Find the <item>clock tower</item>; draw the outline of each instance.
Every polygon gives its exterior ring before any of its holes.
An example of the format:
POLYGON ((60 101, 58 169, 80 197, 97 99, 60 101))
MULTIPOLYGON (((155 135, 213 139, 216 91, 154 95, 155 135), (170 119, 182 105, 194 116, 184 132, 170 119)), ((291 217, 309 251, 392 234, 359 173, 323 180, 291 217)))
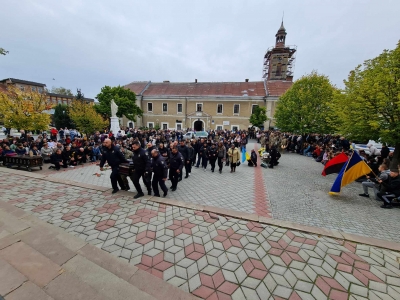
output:
POLYGON ((266 52, 264 56, 263 75, 264 81, 271 81, 275 80, 286 81, 293 81, 293 72, 295 60, 295 55, 297 48, 296 46, 289 46, 285 45, 287 33, 282 21, 281 25, 276 34, 276 42, 274 47, 270 47, 266 52))

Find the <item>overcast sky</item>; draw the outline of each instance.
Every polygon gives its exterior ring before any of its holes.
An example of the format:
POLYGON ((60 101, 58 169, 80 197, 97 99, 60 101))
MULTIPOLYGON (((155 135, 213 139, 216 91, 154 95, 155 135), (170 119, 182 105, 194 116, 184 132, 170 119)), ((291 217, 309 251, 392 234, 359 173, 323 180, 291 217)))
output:
POLYGON ((127 84, 133 81, 150 81, 193 82, 196 77, 200 81, 244 81, 247 77, 252 81, 261 80, 263 57, 266 50, 275 43, 275 35, 280 25, 284 10, 284 22, 287 32, 286 44, 298 46, 297 59, 294 71, 295 79, 314 70, 329 76, 332 82, 340 87, 350 70, 367 59, 377 56, 385 49, 393 49, 400 38, 400 0, 333 0, 329 1, 313 0, 247 0, 200 0, 115 1, 95 0, 20 0, 3 3, 0 10, 0 47, 10 51, 8 55, 0 57, 0 80, 9 77, 45 83, 48 88, 61 86, 71 89, 75 94, 76 88, 81 88, 86 97, 95 97, 104 85, 114 86, 127 84))

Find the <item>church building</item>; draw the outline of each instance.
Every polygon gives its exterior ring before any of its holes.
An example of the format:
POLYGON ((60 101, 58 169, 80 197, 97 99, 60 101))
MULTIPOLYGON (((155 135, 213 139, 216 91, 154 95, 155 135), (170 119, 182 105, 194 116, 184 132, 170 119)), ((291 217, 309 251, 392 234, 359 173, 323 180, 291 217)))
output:
POLYGON ((137 104, 143 111, 143 116, 135 122, 124 119, 121 125, 129 127, 144 127, 153 128, 158 126, 162 129, 179 130, 190 128, 197 131, 210 129, 219 130, 225 129, 230 130, 247 129, 250 125, 249 119, 256 106, 266 107, 268 120, 264 123, 264 128, 274 127, 274 115, 277 99, 291 87, 293 79, 293 72, 296 50, 296 46, 286 46, 285 42, 287 33, 282 23, 277 33, 275 46, 268 49, 264 55, 262 80, 253 82, 246 79, 241 82, 200 82, 196 79, 192 82, 133 82, 124 86, 135 92, 137 99, 137 104))

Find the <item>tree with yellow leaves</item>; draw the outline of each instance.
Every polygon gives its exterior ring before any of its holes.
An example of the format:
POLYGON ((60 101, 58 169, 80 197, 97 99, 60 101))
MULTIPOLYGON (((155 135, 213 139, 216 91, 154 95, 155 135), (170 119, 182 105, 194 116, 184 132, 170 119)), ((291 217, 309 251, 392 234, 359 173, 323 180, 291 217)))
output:
POLYGON ((89 135, 99 130, 104 130, 109 125, 108 121, 105 121, 101 115, 97 113, 93 105, 82 100, 74 99, 70 108, 69 109, 69 114, 76 128, 81 132, 89 135))
POLYGON ((6 91, 0 91, 0 114, 4 121, 5 126, 8 128, 24 129, 29 131, 34 130, 43 130, 47 129, 51 121, 50 114, 43 112, 51 108, 47 103, 46 98, 46 94, 33 91, 29 89, 22 91, 16 86, 8 86, 6 91))

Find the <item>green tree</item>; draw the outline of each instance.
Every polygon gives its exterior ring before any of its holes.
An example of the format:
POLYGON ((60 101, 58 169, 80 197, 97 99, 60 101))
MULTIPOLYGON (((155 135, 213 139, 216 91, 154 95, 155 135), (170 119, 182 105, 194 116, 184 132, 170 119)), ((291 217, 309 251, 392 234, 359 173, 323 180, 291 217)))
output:
POLYGON ((4 50, 6 49, 0 48, 0 55, 5 55, 9 53, 9 51, 4 50))
POLYGON ((250 117, 250 119, 249 120, 252 125, 258 127, 263 127, 264 124, 267 120, 268 119, 266 115, 266 108, 264 107, 255 106, 254 111, 250 117))
POLYGON ((109 126, 109 122, 104 120, 101 115, 97 113, 92 103, 88 103, 81 100, 76 99, 72 101, 72 105, 69 109, 69 113, 72 121, 77 129, 88 136, 96 131, 100 130, 104 130, 105 128, 109 126))
POLYGON ((53 117, 53 121, 57 129, 58 128, 66 128, 64 127, 71 128, 72 126, 72 121, 69 115, 69 109, 68 105, 64 104, 58 104, 55 108, 53 117))
POLYGON ((55 87, 53 86, 51 90, 49 92, 51 93, 58 94, 62 95, 73 96, 73 94, 71 90, 69 89, 67 89, 63 87, 55 87))
POLYGON ((335 93, 337 93, 337 89, 331 84, 328 77, 314 71, 310 74, 306 75, 295 81, 291 88, 282 95, 278 101, 275 113, 276 125, 280 130, 303 134, 310 133, 331 133, 335 131, 336 119, 334 111, 331 104, 335 93))
POLYGON ((118 108, 117 116, 120 117, 124 116, 131 120, 136 121, 136 116, 142 116, 143 112, 136 104, 136 97, 135 93, 130 90, 120 86, 114 87, 104 86, 101 91, 96 97, 99 103, 99 104, 95 106, 97 112, 107 118, 111 117, 111 101, 113 98, 116 104, 117 104, 118 108))
POLYGON ((392 167, 396 167, 399 161, 400 151, 400 40, 396 48, 392 50, 384 50, 384 52, 375 58, 367 60, 350 72, 348 79, 344 81, 345 87, 343 92, 335 97, 334 106, 339 118, 339 130, 353 139, 370 140, 385 142, 395 146, 394 158, 391 163, 392 167))

